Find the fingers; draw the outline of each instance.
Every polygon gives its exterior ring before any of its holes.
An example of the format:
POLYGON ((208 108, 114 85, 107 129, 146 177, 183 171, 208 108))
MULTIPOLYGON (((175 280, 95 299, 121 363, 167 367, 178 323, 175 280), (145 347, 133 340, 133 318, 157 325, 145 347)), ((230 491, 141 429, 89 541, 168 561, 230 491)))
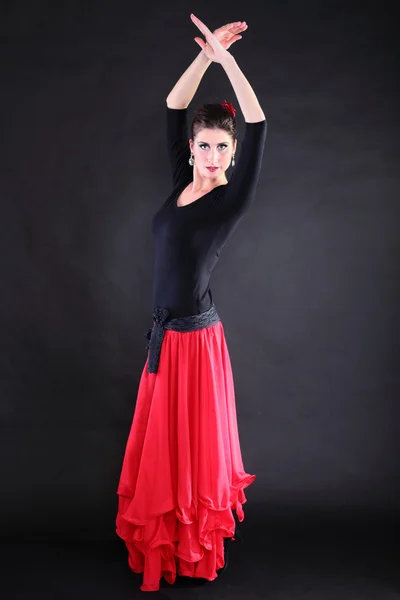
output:
POLYGON ((238 21, 239 22, 233 22, 222 26, 215 31, 220 31, 225 30, 230 32, 234 32, 236 33, 240 31, 244 31, 248 26, 246 22, 242 22, 238 21))
POLYGON ((194 39, 196 42, 202 49, 203 51, 206 47, 206 43, 201 38, 197 37, 194 38, 194 39))
POLYGON ((245 23, 243 23, 237 26, 237 27, 233 29, 234 33, 242 32, 246 30, 248 27, 249 26, 245 23))
POLYGON ((226 49, 229 49, 230 47, 234 42, 239 40, 243 38, 242 37, 241 35, 236 35, 231 39, 226 47, 226 49))
POLYGON ((192 20, 195 24, 200 30, 204 35, 209 34, 211 34, 211 32, 205 24, 193 14, 190 15, 190 16, 192 20))
POLYGON ((228 33, 232 35, 240 33, 245 31, 248 27, 248 25, 244 22, 236 22, 238 23, 234 23, 228 24, 222 27, 218 30, 216 31, 220 31, 224 30, 228 33))
POLYGON ((231 23, 226 26, 227 27, 230 29, 244 30, 245 29, 249 26, 247 24, 244 20, 243 22, 238 21, 238 22, 231 23))

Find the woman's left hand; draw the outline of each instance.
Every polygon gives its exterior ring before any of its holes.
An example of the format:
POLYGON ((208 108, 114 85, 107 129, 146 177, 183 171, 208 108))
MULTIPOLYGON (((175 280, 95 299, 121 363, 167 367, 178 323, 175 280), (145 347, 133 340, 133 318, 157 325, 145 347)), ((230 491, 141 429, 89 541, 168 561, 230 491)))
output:
POLYGON ((197 37, 193 39, 199 44, 199 45, 209 60, 220 63, 227 57, 232 56, 221 44, 216 37, 208 28, 208 27, 193 14, 191 14, 190 17, 193 22, 203 34, 206 39, 206 43, 202 38, 197 37))

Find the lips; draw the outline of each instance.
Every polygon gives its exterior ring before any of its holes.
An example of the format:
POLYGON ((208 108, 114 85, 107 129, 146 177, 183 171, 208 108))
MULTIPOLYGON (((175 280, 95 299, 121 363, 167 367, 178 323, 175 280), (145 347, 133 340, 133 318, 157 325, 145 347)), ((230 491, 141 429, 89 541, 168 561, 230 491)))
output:
POLYGON ((218 170, 218 167, 207 167, 207 168, 210 172, 214 172, 214 171, 218 170))

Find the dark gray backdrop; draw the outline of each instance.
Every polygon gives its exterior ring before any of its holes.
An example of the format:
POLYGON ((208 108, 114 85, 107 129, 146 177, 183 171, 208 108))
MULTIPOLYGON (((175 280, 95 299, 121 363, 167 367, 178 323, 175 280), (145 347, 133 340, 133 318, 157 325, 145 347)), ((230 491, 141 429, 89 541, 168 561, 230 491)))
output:
MULTIPOLYGON (((212 279, 213 295, 223 320, 235 375, 240 436, 245 469, 258 477, 247 493, 246 523, 270 527, 291 522, 378 523, 399 518, 399 210, 397 150, 398 138, 395 27, 384 3, 349 7, 347 2, 190 3, 177 1, 167 4, 158 0, 149 3, 5 2, 1 10, 1 265, 1 490, 0 531, 2 536, 114 538, 118 479, 144 361, 145 332, 151 324, 152 243, 150 220, 172 187, 165 148, 164 106, 167 93, 200 50, 193 39, 198 33, 188 16, 192 11, 212 29, 232 20, 246 20, 250 28, 230 50, 255 90, 268 119, 267 143, 257 198, 223 252, 212 279)), ((203 102, 226 99, 238 105, 221 65, 211 64, 190 107, 203 102)), ((243 119, 239 111, 239 134, 243 133, 243 119)))

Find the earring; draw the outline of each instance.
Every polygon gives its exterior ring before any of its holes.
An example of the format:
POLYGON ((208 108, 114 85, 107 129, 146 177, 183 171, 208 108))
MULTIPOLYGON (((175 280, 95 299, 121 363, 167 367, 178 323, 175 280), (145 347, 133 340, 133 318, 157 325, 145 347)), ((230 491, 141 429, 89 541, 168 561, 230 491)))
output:
POLYGON ((188 162, 189 162, 189 165, 193 166, 194 164, 194 157, 192 152, 191 151, 191 155, 188 162))
POLYGON ((231 163, 232 167, 235 166, 235 155, 233 152, 232 157, 232 161, 231 163))

